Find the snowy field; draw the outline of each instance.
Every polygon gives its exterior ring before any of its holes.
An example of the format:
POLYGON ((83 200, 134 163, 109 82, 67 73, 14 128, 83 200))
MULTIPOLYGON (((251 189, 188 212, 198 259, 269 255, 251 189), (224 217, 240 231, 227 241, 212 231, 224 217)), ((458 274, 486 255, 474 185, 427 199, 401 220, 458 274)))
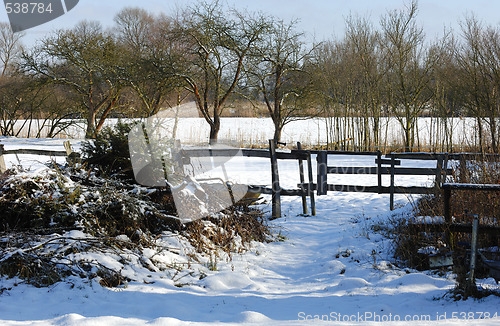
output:
MULTIPOLYGON (((253 145, 266 145, 273 136, 274 127, 271 118, 222 118, 219 139, 227 139, 238 143, 244 146, 253 145)), ((327 143, 327 119, 319 118, 305 120, 293 121, 286 125, 282 132, 282 141, 294 145, 298 141, 305 145, 323 145, 327 143)), ((208 142, 209 126, 203 118, 192 118, 180 118, 176 137, 184 143, 199 144, 208 142)), ((476 124, 474 118, 450 118, 446 121, 453 130, 452 141, 455 146, 470 146, 476 144, 478 140, 470 136, 475 134, 474 129, 476 124)), ((446 137, 442 127, 438 126, 439 119, 419 118, 416 129, 418 131, 419 143, 423 148, 430 145, 441 144, 446 137)), ((386 145, 402 144, 404 139, 399 122, 394 118, 381 118, 381 138, 386 140, 386 145)), ((61 133, 58 137, 74 139, 83 138, 85 134, 85 123, 81 122, 74 125, 61 133)), ((45 121, 41 120, 33 120, 32 138, 45 121)), ((108 119, 104 125, 108 126, 116 124, 117 119, 108 119)), ((24 120, 18 120, 15 125, 16 131, 24 125, 24 120)), ((26 127, 20 132, 19 137, 29 137, 26 127)), ((349 133, 350 137, 358 137, 349 133)))
MULTIPOLYGON (((282 236, 283 241, 268 243, 254 243, 250 250, 242 254, 234 254, 231 260, 219 260, 216 271, 204 270, 207 276, 200 280, 191 279, 182 287, 164 274, 137 268, 135 277, 144 281, 133 281, 122 287, 112 289, 102 287, 96 282, 74 278, 46 288, 36 288, 14 279, 0 279, 0 325, 338 325, 500 325, 500 298, 491 296, 481 300, 454 301, 443 297, 455 284, 452 274, 441 276, 433 273, 397 268, 391 262, 391 242, 373 229, 373 225, 383 226, 391 218, 402 216, 408 211, 414 199, 403 195, 395 195, 397 211, 389 212, 389 195, 353 193, 330 193, 326 196, 317 197, 317 216, 301 216, 301 199, 293 197, 283 198, 283 218, 270 222, 275 233, 282 236)), ((229 169, 240 170, 239 175, 255 184, 269 184, 271 178, 267 159, 256 159, 235 163, 229 169)), ((61 140, 38 140, 1 138, 0 142, 8 149, 23 148, 63 149, 61 140)), ((279 169, 283 187, 295 187, 298 182, 297 162, 280 161, 279 169)), ((32 169, 33 173, 42 169, 45 158, 21 155, 17 158, 11 155, 6 157, 8 166, 21 164, 32 169)), ((376 176, 330 176, 329 182, 371 185, 376 184, 376 176)), ((330 164, 341 166, 373 166, 373 157, 352 157, 342 156, 330 164)), ((428 184, 432 181, 421 177, 396 178, 396 184, 415 185, 428 184)), ((479 280, 486 287, 499 288, 493 279, 479 280)), ((264 204, 263 208, 270 214, 270 204, 264 204)), ((420 167, 430 162, 416 162, 420 167)), ((75 148, 79 147, 79 142, 73 141, 75 148)))

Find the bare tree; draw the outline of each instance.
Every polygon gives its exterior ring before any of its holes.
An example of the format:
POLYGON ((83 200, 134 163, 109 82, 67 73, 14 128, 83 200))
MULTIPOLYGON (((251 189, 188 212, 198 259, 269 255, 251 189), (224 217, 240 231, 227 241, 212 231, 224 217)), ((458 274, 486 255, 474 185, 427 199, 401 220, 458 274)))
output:
POLYGON ((308 72, 303 66, 307 64, 312 51, 311 49, 306 49, 303 33, 296 31, 296 20, 289 23, 279 22, 270 23, 269 31, 263 37, 252 49, 252 64, 248 71, 249 80, 258 91, 267 108, 274 125, 274 133, 273 138, 276 142, 280 141, 282 129, 289 122, 309 116, 311 112, 305 112, 309 107, 312 89, 308 72))
POLYGON ((432 97, 432 93, 430 89, 432 71, 437 65, 439 57, 435 51, 429 51, 425 45, 423 29, 416 24, 417 2, 413 0, 405 10, 389 12, 381 21, 383 36, 383 42, 384 62, 388 71, 385 81, 388 91, 388 96, 391 109, 402 128, 404 136, 404 146, 406 151, 411 151, 415 143, 418 117, 424 110, 432 97))
POLYGON ((124 64, 122 77, 127 85, 131 87, 140 99, 145 110, 145 115, 150 116, 156 114, 166 102, 166 98, 176 89, 179 95, 181 86, 179 80, 177 64, 185 53, 184 48, 174 36, 172 18, 162 15, 156 17, 140 8, 126 8, 117 14, 115 18, 118 40, 122 43, 124 52, 128 58, 124 64))
POLYGON ((60 30, 54 35, 43 40, 42 45, 29 54, 25 52, 23 64, 25 71, 37 74, 55 83, 67 86, 79 99, 80 107, 86 118, 87 124, 86 137, 93 137, 102 127, 109 114, 116 108, 123 85, 120 76, 122 62, 121 51, 112 35, 103 31, 99 23, 83 21, 70 30, 60 30))
POLYGON ((491 148, 494 152, 498 152, 498 125, 497 121, 500 111, 500 30, 495 27, 483 27, 475 17, 470 17, 462 24, 463 36, 463 44, 458 48, 457 55, 457 61, 460 66, 461 80, 465 97, 465 103, 470 112, 475 116, 477 123, 479 140, 481 148, 485 149, 485 132, 483 122, 489 126, 489 131, 491 139, 491 148))
POLYGON ((383 68, 379 33, 375 31, 368 19, 359 17, 350 16, 346 20, 346 26, 347 28, 345 37, 347 54, 349 59, 352 82, 351 85, 355 87, 358 92, 350 92, 354 97, 352 101, 357 107, 359 124, 358 125, 358 130, 360 145, 366 148, 373 145, 379 146, 381 126, 380 122, 382 107, 384 103, 382 81, 385 75, 383 68))
POLYGON ((347 70, 344 62, 345 52, 345 42, 331 40, 324 43, 314 49, 314 55, 316 59, 316 65, 312 74, 315 88, 321 93, 323 114, 325 117, 327 135, 327 150, 332 146, 336 149, 338 145, 344 146, 349 138, 346 126, 347 116, 347 111, 344 104, 346 103, 345 98, 346 83, 347 78, 345 78, 347 70))
POLYGON ((0 78, 1 79, 12 69, 15 59, 18 59, 21 52, 21 39, 24 35, 24 33, 13 33, 9 24, 4 22, 0 22, 0 61, 2 65, 1 71, 0 78))
POLYGON ((261 15, 254 16, 248 13, 240 13, 234 10, 226 11, 218 1, 209 3, 202 2, 189 9, 179 23, 179 32, 186 47, 186 61, 181 66, 186 70, 179 75, 184 79, 185 87, 194 97, 198 110, 210 126, 210 143, 216 143, 220 128, 221 122, 220 118, 225 108, 224 104, 233 93, 241 77, 245 60, 254 43, 260 38, 267 28, 267 23, 261 15))

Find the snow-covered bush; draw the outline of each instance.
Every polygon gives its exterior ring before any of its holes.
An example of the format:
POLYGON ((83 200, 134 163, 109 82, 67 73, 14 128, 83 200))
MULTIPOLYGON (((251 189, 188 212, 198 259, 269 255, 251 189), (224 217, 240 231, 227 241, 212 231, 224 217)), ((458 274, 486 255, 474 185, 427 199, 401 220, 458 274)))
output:
MULTIPOLYGON (((252 241, 266 241, 270 239, 270 234, 261 211, 244 205, 238 205, 204 219, 184 224, 176 216, 175 206, 169 189, 148 188, 130 184, 121 180, 99 176, 95 172, 66 167, 53 166, 36 171, 11 171, 0 180, 0 274, 20 278, 36 286, 46 286, 62 280, 69 276, 79 276, 92 279, 97 278, 102 286, 117 286, 134 277, 135 273, 125 273, 128 264, 137 264, 150 271, 169 273, 170 268, 178 269, 176 259, 189 266, 210 260, 212 267, 223 256, 230 258, 232 254, 246 250, 252 241), (175 254, 172 263, 166 263, 172 255, 162 258, 165 253, 172 250, 171 238, 182 244, 175 254), (111 257, 115 263, 110 265, 102 264, 111 257), (156 255, 160 258, 154 261, 149 258, 156 255)), ((203 271, 192 271, 188 273, 202 277, 203 271)), ((179 274, 178 270, 170 275, 179 274)))

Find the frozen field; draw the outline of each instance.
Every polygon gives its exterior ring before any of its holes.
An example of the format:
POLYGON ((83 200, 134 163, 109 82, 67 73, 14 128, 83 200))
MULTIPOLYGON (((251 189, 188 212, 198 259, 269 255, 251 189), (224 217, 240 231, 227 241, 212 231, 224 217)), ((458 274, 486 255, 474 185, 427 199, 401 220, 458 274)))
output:
MULTIPOLYGON (((442 298, 446 291, 454 287, 453 275, 439 276, 433 273, 397 268, 391 262, 391 242, 373 229, 372 225, 384 225, 389 218, 405 215, 414 199, 403 195, 396 195, 397 211, 389 212, 389 195, 353 193, 330 193, 326 196, 317 197, 317 216, 301 216, 301 199, 293 197, 283 198, 283 218, 270 222, 275 232, 281 234, 284 241, 268 243, 255 243, 249 251, 218 262, 216 271, 203 270, 208 276, 179 287, 162 272, 152 272, 139 266, 134 271, 137 280, 117 289, 104 288, 95 282, 86 283, 77 278, 46 288, 35 288, 13 279, 0 278, 0 325, 317 325, 500 325, 500 298, 491 296, 479 301, 471 300, 457 302, 442 298)), ((267 158, 233 162, 227 169, 256 184, 269 184, 271 177, 267 158)), ((62 149, 62 141, 13 139, 0 139, 7 149, 23 147, 62 149)), ((297 163, 280 161, 280 175, 283 187, 295 187, 298 181, 297 163)), ((8 156, 6 165, 19 164, 32 168, 33 173, 42 169, 45 158, 26 156, 8 156)), ((376 176, 328 177, 331 183, 345 183, 367 185, 376 183, 376 176)), ((334 164, 340 166, 372 166, 374 157, 338 157, 334 164)), ((396 184, 414 185, 427 184, 432 181, 421 177, 396 178, 396 184)), ((484 286, 499 288, 493 279, 480 280, 484 286)), ((269 212, 271 206, 265 203, 264 208, 269 212)), ((418 162, 418 166, 430 163, 418 162)))
MULTIPOLYGON (((231 140, 244 146, 253 145, 268 145, 268 139, 273 138, 273 124, 271 118, 222 118, 219 139, 231 140)), ((327 141, 326 119, 318 118, 305 120, 293 121, 283 127, 282 141, 294 145, 298 141, 305 145, 324 145, 327 141)), ((203 118, 192 118, 180 118, 176 138, 181 139, 183 143, 191 143, 196 144, 208 142, 209 126, 203 118)), ((453 130, 452 140, 454 145, 461 146, 470 146, 475 144, 477 139, 470 135, 475 135, 475 121, 471 118, 451 118, 446 121, 453 130)), ((430 145, 441 144, 445 138, 444 130, 437 124, 438 120, 429 118, 419 118, 417 127, 419 143, 423 148, 430 145)), ((396 119, 381 118, 380 138, 386 140, 385 145, 390 146, 403 143, 403 136, 400 125, 396 119)), ((84 137, 85 133, 84 123, 80 121, 57 136, 60 137, 74 139, 84 137)), ((32 133, 37 131, 42 121, 35 120, 32 133)), ((105 125, 116 125, 117 119, 107 119, 105 125)), ((25 120, 18 120, 15 127, 20 129, 25 120)), ((23 129, 19 136, 27 137, 27 130, 23 129)), ((348 137, 359 137, 351 132, 348 137)), ((174 119, 167 119, 173 123, 174 119)))

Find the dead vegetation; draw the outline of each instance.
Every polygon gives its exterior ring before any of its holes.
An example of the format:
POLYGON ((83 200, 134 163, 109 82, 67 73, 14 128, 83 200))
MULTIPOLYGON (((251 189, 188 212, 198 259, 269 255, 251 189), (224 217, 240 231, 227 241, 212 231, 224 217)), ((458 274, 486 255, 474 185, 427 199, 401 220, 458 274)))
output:
POLYGON ((147 188, 125 182, 121 179, 103 177, 85 169, 52 165, 46 169, 35 173, 19 170, 11 170, 0 178, 0 274, 10 278, 16 278, 37 287, 48 286, 72 277, 96 280, 103 286, 120 286, 131 280, 123 272, 128 264, 134 264, 155 272, 163 272, 174 278, 182 270, 186 269, 193 275, 203 276, 202 267, 197 270, 192 266, 207 266, 206 261, 212 261, 212 267, 216 265, 216 260, 248 249, 252 241, 268 241, 272 237, 261 211, 246 205, 236 205, 204 219, 184 224, 177 219, 174 201, 168 189, 160 188, 147 188), (184 264, 180 268, 177 262, 167 263, 162 260, 149 259, 143 253, 148 250, 173 253, 184 264), (88 259, 94 255, 101 257, 113 257, 122 267, 104 265, 97 259, 88 259), (178 238, 177 243, 185 247, 172 247, 166 239, 173 237, 178 238))
MULTIPOLYGON (((470 260, 471 233, 459 232, 452 232, 445 224, 438 233, 433 226, 444 223, 443 200, 442 192, 435 195, 425 195, 415 203, 413 212, 408 216, 393 219, 391 231, 394 242, 394 257, 400 266, 424 270, 431 269, 429 256, 434 255, 442 257, 448 256, 452 257, 453 266, 433 267, 437 271, 443 274, 451 270, 456 274, 457 288, 453 290, 451 297, 465 299, 469 296, 480 297, 484 296, 486 292, 478 288, 471 292, 466 291, 470 260), (450 235, 450 242, 446 237, 450 235)), ((451 213, 454 224, 471 225, 474 218, 478 218, 480 225, 485 226, 499 227, 500 205, 500 193, 496 192, 453 190, 451 197, 451 213)), ((455 183, 490 184, 500 184, 500 163, 498 158, 491 158, 483 158, 454 165, 453 172, 448 181, 455 183)), ((488 234, 478 234, 478 248, 493 250, 500 248, 500 239, 498 235, 488 234)), ((489 269, 478 262, 475 274, 478 279, 489 277, 489 269)))

